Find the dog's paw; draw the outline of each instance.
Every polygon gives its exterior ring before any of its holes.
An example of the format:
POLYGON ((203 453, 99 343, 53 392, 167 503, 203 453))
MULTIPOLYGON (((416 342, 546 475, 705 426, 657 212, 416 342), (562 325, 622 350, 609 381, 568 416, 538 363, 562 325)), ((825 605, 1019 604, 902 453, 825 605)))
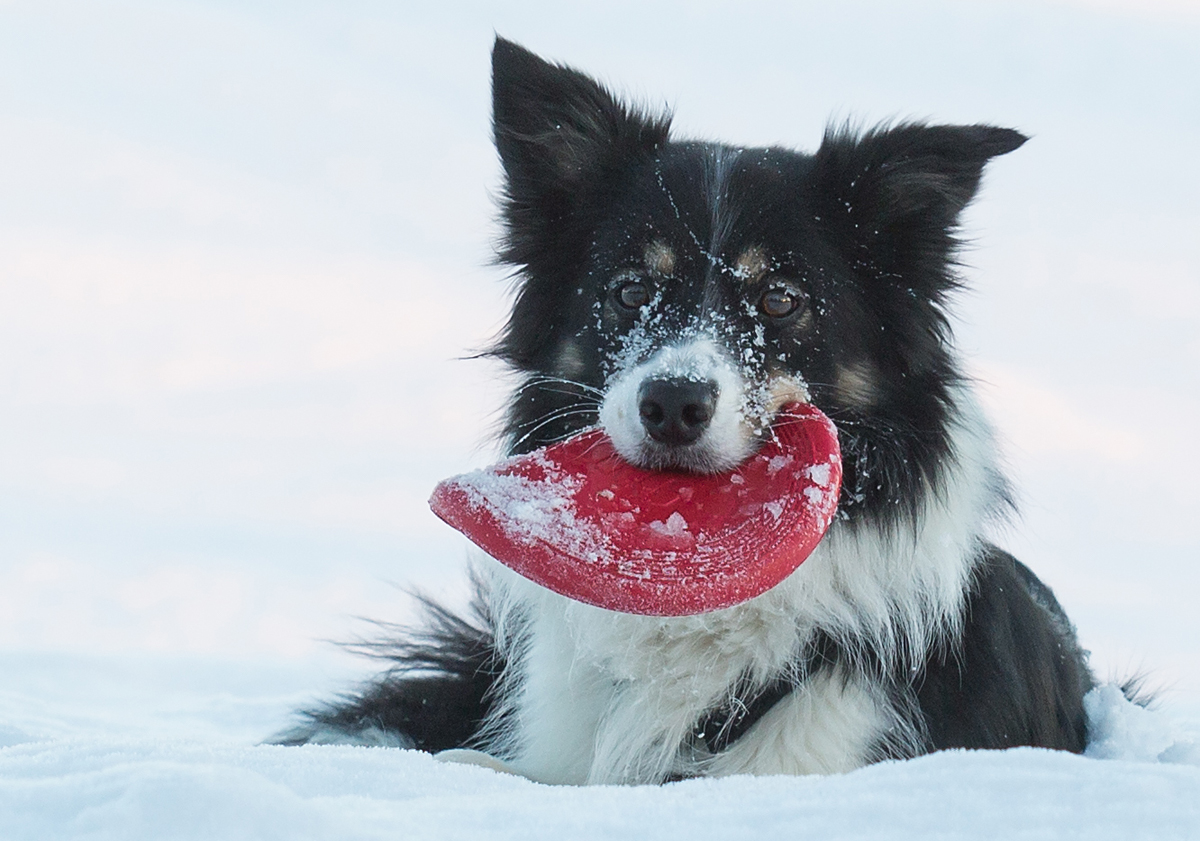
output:
POLYGON ((440 762, 455 764, 471 765, 490 769, 499 772, 519 776, 525 776, 507 763, 481 751, 459 748, 443 750, 433 755, 434 759, 440 762))

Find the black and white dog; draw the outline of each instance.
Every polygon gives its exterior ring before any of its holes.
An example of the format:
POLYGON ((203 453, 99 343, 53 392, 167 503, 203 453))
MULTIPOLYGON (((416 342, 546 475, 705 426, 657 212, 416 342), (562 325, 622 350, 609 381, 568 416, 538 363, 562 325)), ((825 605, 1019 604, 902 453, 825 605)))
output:
POLYGON ((670 139, 667 119, 625 106, 594 80, 498 38, 493 53, 494 135, 505 174, 502 259, 520 274, 519 295, 495 353, 524 377, 513 398, 506 428, 511 453, 525 452, 599 423, 628 462, 655 469, 709 472, 733 468, 757 449, 781 404, 811 401, 837 423, 845 465, 839 516, 813 555, 779 586, 736 607, 701 615, 663 618, 612 613, 558 596, 492 563, 477 574, 477 615, 463 620, 431 604, 428 629, 381 648, 394 665, 378 682, 308 717, 281 741, 391 744, 432 751, 475 747, 535 780, 569 783, 651 783, 699 775, 827 773, 950 747, 1044 746, 1080 752, 1086 744, 1082 700, 1093 681, 1071 626, 1052 594, 1027 568, 981 536, 1009 505, 992 438, 951 347, 945 303, 957 286, 955 229, 989 158, 1016 150, 1027 138, 1014 130, 984 126, 890 125, 866 132, 831 129, 815 154, 670 139))

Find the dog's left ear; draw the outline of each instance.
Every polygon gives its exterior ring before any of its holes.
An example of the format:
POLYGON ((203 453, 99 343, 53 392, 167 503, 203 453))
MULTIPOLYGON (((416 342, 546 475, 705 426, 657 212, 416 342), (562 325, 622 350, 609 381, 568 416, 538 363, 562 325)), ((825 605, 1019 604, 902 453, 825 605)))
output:
MULTIPOLYGON (((497 37, 492 53, 494 138, 506 175, 505 215, 512 244, 548 234, 558 246, 575 211, 594 201, 620 170, 648 157, 667 140, 669 118, 650 117, 624 105, 593 79, 575 70, 550 63, 510 41, 497 37)), ((522 253, 508 254, 516 263, 524 262, 522 253)))
MULTIPOLYGON (((878 129, 859 136, 847 129, 829 130, 814 160, 815 197, 824 203, 820 213, 851 247, 857 265, 864 259, 876 273, 899 278, 908 284, 933 283, 937 288, 954 284, 948 269, 957 243, 955 237, 960 213, 976 194, 984 166, 991 158, 1013 151, 1028 139, 1015 130, 984 125, 962 126, 930 126, 912 123, 878 129)), ((921 290, 935 295, 939 288, 921 290)))

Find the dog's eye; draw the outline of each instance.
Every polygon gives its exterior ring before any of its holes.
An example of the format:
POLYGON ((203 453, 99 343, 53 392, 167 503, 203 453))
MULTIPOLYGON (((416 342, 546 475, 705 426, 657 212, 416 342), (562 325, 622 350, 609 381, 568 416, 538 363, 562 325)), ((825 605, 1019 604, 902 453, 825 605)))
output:
POLYGON ((762 313, 773 318, 782 318, 792 314, 799 308, 802 302, 802 293, 796 292, 784 287, 771 287, 764 292, 759 302, 759 308, 762 313))
POLYGON ((615 289, 615 297, 622 307, 629 309, 640 309, 649 303, 651 298, 650 290, 646 283, 639 280, 634 280, 623 283, 615 289))

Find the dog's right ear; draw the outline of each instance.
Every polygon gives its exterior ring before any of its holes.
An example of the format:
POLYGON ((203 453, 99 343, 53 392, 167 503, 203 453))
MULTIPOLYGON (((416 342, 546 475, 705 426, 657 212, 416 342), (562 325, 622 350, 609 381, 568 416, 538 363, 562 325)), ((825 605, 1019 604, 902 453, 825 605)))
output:
POLYGON ((626 106, 594 80, 575 70, 547 62, 513 42, 497 37, 492 54, 494 139, 506 174, 506 215, 511 234, 523 238, 557 223, 593 197, 615 172, 650 155, 667 140, 669 117, 652 118, 626 106))

